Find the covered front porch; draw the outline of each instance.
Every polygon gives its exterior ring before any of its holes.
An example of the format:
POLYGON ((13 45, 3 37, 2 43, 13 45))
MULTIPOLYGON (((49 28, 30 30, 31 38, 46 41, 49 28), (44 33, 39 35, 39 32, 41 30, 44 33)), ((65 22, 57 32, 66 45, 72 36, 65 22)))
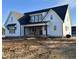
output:
POLYGON ((47 23, 38 23, 34 24, 30 24, 24 25, 24 36, 47 36, 47 23))

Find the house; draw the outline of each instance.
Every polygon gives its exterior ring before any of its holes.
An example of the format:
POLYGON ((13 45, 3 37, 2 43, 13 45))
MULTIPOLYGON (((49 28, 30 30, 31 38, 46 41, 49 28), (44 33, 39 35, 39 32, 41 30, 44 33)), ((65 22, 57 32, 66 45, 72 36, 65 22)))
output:
POLYGON ((76 36, 76 26, 72 26, 72 36, 76 36))
POLYGON ((4 25, 5 27, 5 36, 11 36, 9 37, 13 36, 12 37, 16 36, 14 37, 19 36, 32 36, 33 35, 38 36, 42 35, 43 36, 66 36, 67 34, 71 35, 71 21, 69 11, 69 6, 67 5, 61 5, 63 6, 58 6, 56 7, 44 9, 30 12, 27 12, 23 14, 13 11, 11 12, 10 13, 4 25))

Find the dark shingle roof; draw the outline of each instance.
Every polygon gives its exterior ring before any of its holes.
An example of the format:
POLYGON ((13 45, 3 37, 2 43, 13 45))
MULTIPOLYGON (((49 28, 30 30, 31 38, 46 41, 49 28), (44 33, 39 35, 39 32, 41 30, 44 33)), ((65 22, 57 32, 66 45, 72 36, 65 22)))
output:
POLYGON ((15 26, 17 24, 15 23, 13 24, 9 24, 6 26, 15 26))
POLYGON ((30 20, 30 16, 28 15, 22 17, 18 20, 21 25, 23 25, 28 24, 30 20))
POLYGON ((19 21, 21 25, 25 25, 25 24, 29 23, 30 17, 29 15, 32 14, 41 13, 42 12, 46 12, 50 10, 51 8, 53 10, 59 15, 63 22, 64 22, 64 20, 68 6, 69 5, 63 5, 61 6, 50 8, 40 10, 36 11, 35 11, 24 13, 25 17, 24 15, 23 17, 19 19, 19 21))

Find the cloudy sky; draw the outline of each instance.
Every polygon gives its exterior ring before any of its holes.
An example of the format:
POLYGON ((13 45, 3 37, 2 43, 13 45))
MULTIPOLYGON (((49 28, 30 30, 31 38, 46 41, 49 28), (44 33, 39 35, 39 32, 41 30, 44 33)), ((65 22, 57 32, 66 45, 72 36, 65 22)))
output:
POLYGON ((3 8, 2 13, 3 13, 2 16, 2 20, 3 24, 4 24, 7 18, 10 11, 16 11, 22 13, 33 11, 42 9, 47 8, 58 6, 62 5, 69 4, 70 9, 70 13, 72 21, 72 24, 73 26, 76 25, 76 1, 74 0, 2 0, 2 10, 3 8))

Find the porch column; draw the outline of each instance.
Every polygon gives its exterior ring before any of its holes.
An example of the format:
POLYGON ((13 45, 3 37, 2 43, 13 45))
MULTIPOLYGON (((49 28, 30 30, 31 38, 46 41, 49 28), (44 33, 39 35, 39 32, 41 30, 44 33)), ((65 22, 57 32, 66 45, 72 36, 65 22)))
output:
POLYGON ((42 26, 42 29, 43 35, 47 35, 46 34, 45 26, 42 26))

